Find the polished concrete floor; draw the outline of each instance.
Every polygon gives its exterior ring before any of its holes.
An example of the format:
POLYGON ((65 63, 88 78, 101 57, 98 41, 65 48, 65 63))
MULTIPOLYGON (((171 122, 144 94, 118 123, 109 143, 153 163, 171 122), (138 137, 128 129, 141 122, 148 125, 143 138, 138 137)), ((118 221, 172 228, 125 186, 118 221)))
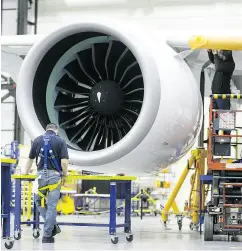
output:
MULTIPOLYGON (((137 217, 132 217, 132 231, 134 235, 134 239, 132 243, 127 243, 122 229, 118 229, 117 234, 119 237, 119 243, 115 245, 110 242, 107 229, 91 227, 79 227, 61 226, 62 233, 55 237, 55 244, 41 244, 41 237, 35 240, 32 236, 32 231, 31 227, 23 226, 22 236, 21 240, 15 242, 12 250, 238 250, 242 251, 242 242, 228 242, 226 238, 215 238, 219 241, 207 242, 203 242, 203 236, 196 232, 189 230, 189 220, 184 220, 183 230, 179 231, 175 219, 170 222, 166 228, 161 224, 159 216, 145 216, 142 221, 137 217)), ((72 222, 81 222, 104 223, 108 222, 108 218, 103 216, 60 216, 57 221, 72 222)), ((122 222, 123 218, 119 216, 118 222, 122 222)), ((2 242, 2 250, 4 249, 2 242)))

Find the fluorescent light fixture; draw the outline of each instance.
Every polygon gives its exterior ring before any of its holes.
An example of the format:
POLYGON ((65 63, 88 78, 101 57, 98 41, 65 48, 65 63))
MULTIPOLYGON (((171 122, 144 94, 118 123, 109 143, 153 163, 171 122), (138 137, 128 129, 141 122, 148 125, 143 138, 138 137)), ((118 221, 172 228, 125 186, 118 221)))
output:
POLYGON ((127 0, 65 0, 65 4, 68 6, 80 6, 78 7, 85 6, 94 6, 113 5, 122 5, 127 4, 127 0))

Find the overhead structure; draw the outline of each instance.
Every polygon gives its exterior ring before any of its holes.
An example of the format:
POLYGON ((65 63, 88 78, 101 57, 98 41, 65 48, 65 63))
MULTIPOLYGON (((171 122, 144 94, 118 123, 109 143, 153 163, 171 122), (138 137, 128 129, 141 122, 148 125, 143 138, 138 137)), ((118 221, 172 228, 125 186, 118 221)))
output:
POLYGON ((238 36, 211 36, 195 35, 190 37, 188 36, 180 37, 182 36, 176 37, 172 37, 168 38, 167 42, 171 47, 175 48, 192 49, 190 50, 203 49, 211 49, 232 50, 242 50, 242 37, 238 36))

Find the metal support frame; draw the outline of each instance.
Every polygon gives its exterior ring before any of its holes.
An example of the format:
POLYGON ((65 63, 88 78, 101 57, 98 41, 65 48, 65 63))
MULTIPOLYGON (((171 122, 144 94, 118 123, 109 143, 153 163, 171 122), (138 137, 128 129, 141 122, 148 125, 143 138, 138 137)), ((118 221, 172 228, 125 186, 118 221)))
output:
POLYGON ((116 235, 116 182, 110 182, 110 217, 109 234, 112 235, 116 235))
MULTIPOLYGON (((200 185, 200 176, 204 174, 204 161, 206 156, 206 152, 202 147, 201 149, 197 148, 197 149, 192 151, 192 154, 178 181, 167 202, 162 212, 162 221, 163 221, 165 225, 168 220, 169 211, 175 201, 175 199, 183 184, 190 170, 195 170, 195 172, 192 179, 189 200, 189 205, 187 214, 191 217, 191 221, 190 228, 193 229, 195 228, 198 229, 199 219, 199 209, 200 199, 201 197, 199 193, 200 185), (194 168, 191 167, 194 165, 194 168)), ((180 212, 175 214, 178 216, 178 223, 179 229, 182 224, 181 219, 185 212, 183 213, 180 212)))
MULTIPOLYGON (((118 238, 116 235, 116 228, 124 228, 124 232, 126 233, 126 239, 129 242, 133 240, 133 236, 132 239, 127 238, 127 236, 129 237, 132 235, 131 230, 131 215, 130 217, 131 211, 131 180, 122 180, 110 180, 110 214, 109 223, 107 224, 88 223, 58 222, 58 225, 77 226, 81 226, 104 227, 109 227, 109 234, 111 238, 112 243, 116 244, 118 242, 118 238), (125 210, 124 215, 125 215, 123 224, 117 224, 116 219, 117 215, 116 206, 116 183, 123 183, 125 187, 125 210)), ((24 224, 33 225, 33 236, 37 236, 35 231, 39 231, 39 225, 44 223, 39 221, 39 213, 35 205, 34 206, 33 221, 21 221, 21 185, 22 181, 33 181, 35 178, 29 178, 23 177, 25 178, 15 178, 15 194, 14 227, 15 235, 16 239, 21 239, 21 225, 24 224)), ((37 238, 39 237, 34 237, 37 238)))
POLYGON ((213 178, 213 176, 205 175, 201 175, 200 178, 200 201, 199 205, 200 211, 200 225, 199 223, 200 231, 200 235, 202 232, 202 225, 204 221, 204 215, 202 214, 206 213, 204 211, 204 202, 205 200, 203 190, 204 190, 204 186, 205 184, 209 185, 212 184, 213 178))
POLYGON ((2 72, 1 77, 1 89, 4 90, 8 90, 8 94, 7 92, 4 96, 1 97, 1 103, 2 103, 8 98, 11 96, 13 96, 15 99, 16 89, 16 84, 11 77, 9 77, 5 76, 2 72))
MULTIPOLYGON (((22 35, 27 34, 28 22, 28 0, 18 0, 18 7, 17 26, 17 35, 22 35)), ((15 98, 15 102, 14 129, 14 139, 21 143, 23 143, 24 134, 24 130, 19 117, 17 109, 16 99, 15 98)))
POLYGON ((124 220, 125 224, 124 231, 125 233, 129 233, 131 230, 131 182, 126 182, 125 185, 125 222, 124 220))
POLYGON ((21 181, 20 179, 16 179, 15 182, 15 200, 14 217, 14 230, 15 234, 21 232, 21 181))
POLYGON ((11 192, 11 168, 11 164, 3 164, 2 162, 1 167, 1 182, 2 198, 1 218, 3 218, 2 233, 2 237, 5 238, 10 238, 10 214, 11 206, 10 208, 11 192))
POLYGON ((17 35, 22 35, 27 34, 28 22, 28 0, 18 0, 18 8, 17 25, 17 35))
POLYGON ((170 208, 171 208, 173 203, 174 203, 176 197, 186 178, 188 174, 190 169, 194 163, 195 157, 192 155, 182 173, 168 200, 162 212, 162 220, 165 224, 168 220, 168 217, 170 208))

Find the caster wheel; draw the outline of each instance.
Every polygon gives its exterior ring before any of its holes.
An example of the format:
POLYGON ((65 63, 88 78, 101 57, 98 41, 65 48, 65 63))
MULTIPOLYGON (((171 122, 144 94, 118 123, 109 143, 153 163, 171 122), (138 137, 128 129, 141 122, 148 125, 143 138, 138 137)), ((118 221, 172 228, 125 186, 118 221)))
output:
POLYGON ((111 236, 111 241, 113 244, 117 244, 119 240, 118 237, 119 236, 113 236, 112 238, 111 236))
POLYGON ((126 236, 126 240, 129 242, 132 242, 133 240, 133 234, 130 234, 126 236))
POLYGON ((6 241, 8 242, 4 242, 6 243, 4 244, 6 249, 11 249, 13 247, 14 243, 14 241, 6 241))
POLYGON ((35 239, 39 238, 40 234, 40 232, 39 231, 35 231, 33 232, 33 236, 35 239))
POLYGON ((16 240, 20 240, 21 238, 21 234, 22 233, 18 232, 14 234, 14 239, 16 240))
POLYGON ((213 241, 214 224, 214 219, 213 215, 209 215, 208 213, 205 214, 204 223, 204 241, 213 241))

